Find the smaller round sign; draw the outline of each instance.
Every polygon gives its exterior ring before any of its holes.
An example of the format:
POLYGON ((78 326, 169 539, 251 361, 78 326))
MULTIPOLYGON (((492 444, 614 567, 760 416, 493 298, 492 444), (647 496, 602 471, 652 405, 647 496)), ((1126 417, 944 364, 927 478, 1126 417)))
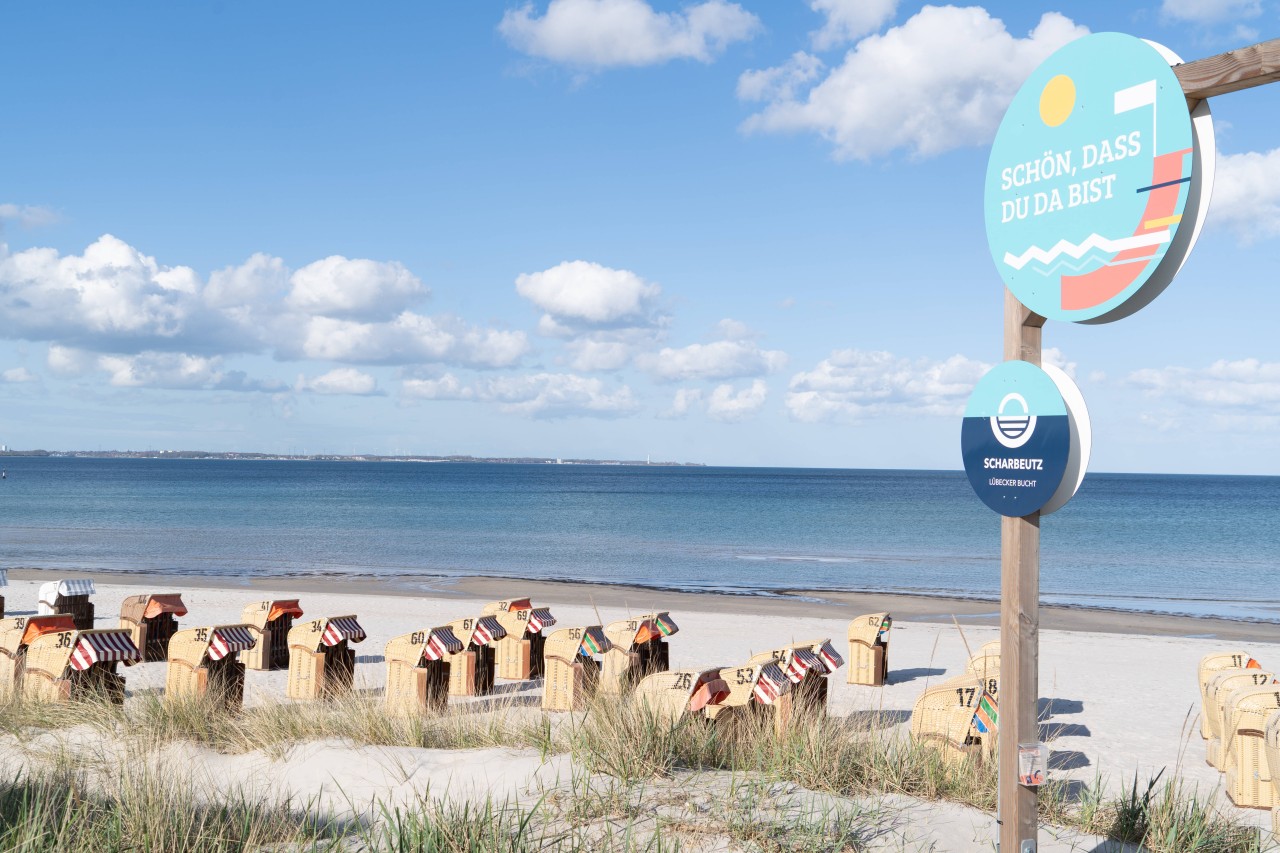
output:
POLYGON ((961 438, 964 466, 974 492, 988 507, 1005 516, 1022 517, 1042 509, 1054 499, 1068 472, 1072 446, 1072 431, 1067 406, 1057 384, 1046 372, 1026 361, 1008 361, 994 367, 977 384, 966 407, 961 438))

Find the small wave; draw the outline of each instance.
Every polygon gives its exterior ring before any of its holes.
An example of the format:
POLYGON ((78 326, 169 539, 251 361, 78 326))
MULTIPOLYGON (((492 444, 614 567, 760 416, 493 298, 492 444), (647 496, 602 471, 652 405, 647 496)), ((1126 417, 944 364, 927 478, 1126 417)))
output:
POLYGON ((845 557, 828 557, 812 555, 772 555, 750 554, 733 555, 735 559, 750 561, 767 562, 799 562, 833 564, 851 564, 864 562, 861 558, 845 557))

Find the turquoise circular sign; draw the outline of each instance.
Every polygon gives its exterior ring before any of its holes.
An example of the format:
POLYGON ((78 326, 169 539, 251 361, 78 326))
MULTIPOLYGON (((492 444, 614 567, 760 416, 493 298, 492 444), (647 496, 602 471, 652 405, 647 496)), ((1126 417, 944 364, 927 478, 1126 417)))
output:
POLYGON ((996 366, 981 378, 971 395, 964 414, 961 437, 963 464, 973 490, 988 507, 1005 516, 1022 517, 1042 509, 1054 497, 1067 472, 1072 443, 1072 430, 1066 404, 1053 378, 1036 366, 1024 361, 1007 361, 996 366))
POLYGON ((1190 250, 1197 205, 1187 200, 1198 199, 1197 162, 1192 122, 1180 84, 1160 50, 1145 41, 1120 33, 1099 33, 1069 43, 1042 63, 1019 90, 1003 119, 991 152, 985 183, 985 222, 992 256, 1004 282, 1021 303, 1044 318, 1080 322, 1107 320, 1126 314, 1121 306, 1138 295, 1164 264, 1162 289, 1190 250))

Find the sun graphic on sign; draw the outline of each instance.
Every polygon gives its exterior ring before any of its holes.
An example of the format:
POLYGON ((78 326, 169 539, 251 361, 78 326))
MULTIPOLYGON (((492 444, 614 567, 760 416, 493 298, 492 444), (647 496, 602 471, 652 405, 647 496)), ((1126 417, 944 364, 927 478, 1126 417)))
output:
POLYGON ((1070 115, 1075 104, 1076 92, 1074 81, 1066 75, 1057 75, 1048 81, 1041 94, 1039 108, 1041 119, 1048 127, 1056 127, 1064 123, 1070 115))

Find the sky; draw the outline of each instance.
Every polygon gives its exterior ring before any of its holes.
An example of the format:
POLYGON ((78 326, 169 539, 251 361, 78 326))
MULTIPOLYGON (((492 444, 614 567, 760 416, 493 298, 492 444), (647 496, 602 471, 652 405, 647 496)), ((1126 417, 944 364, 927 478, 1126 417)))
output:
MULTIPOLYGON (((692 461, 718 465, 958 469, 962 407, 977 379, 1001 357, 1002 286, 986 243, 981 206, 987 156, 1003 111, 1024 79, 1053 50, 1089 32, 1120 31, 1161 42, 1189 61, 1280 35, 1280 2, 1235 0, 925 6, 892 0, 563 0, 354 4, 353 3, 5 4, 0 21, 0 355, 0 443, 12 448, 515 455, 692 461)), ((1045 356, 1074 375, 1091 409, 1094 471, 1280 474, 1280 84, 1213 98, 1219 170, 1205 233, 1177 279, 1153 304, 1126 320, 1099 326, 1047 323, 1045 356)))

